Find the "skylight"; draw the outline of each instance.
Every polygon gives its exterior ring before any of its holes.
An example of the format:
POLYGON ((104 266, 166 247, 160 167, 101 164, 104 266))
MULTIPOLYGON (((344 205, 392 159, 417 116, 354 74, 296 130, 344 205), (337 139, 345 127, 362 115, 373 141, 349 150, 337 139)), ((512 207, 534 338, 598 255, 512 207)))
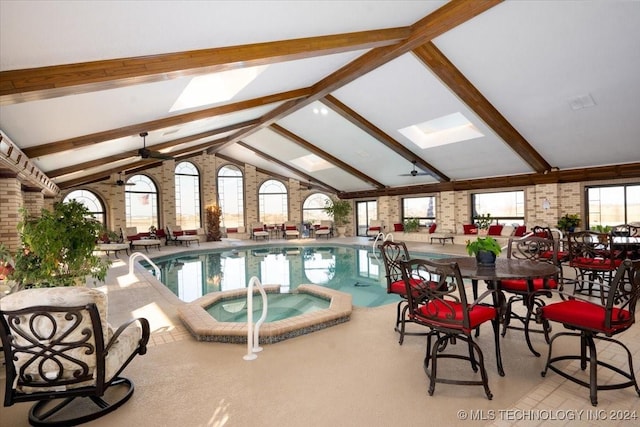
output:
POLYGON ((334 167, 332 164, 315 155, 316 154, 312 154, 304 156, 291 160, 292 163, 299 167, 308 172, 314 172, 327 169, 334 167))
POLYGON ((171 108, 170 112, 202 106, 230 100, 232 98, 249 84, 268 67, 266 65, 253 67, 237 69, 199 76, 193 77, 171 108))
POLYGON ((484 136, 465 116, 460 113, 455 113, 418 124, 409 126, 398 131, 418 146, 423 149, 474 139, 484 136))

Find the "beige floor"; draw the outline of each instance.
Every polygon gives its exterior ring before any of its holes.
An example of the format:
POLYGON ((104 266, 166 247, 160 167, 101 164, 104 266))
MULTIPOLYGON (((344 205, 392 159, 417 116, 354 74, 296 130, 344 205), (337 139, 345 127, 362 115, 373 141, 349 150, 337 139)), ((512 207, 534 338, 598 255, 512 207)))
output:
MULTIPOLYGON (((148 355, 136 358, 123 374, 135 382, 136 390, 131 400, 115 412, 87 425, 100 426, 378 426, 414 425, 418 426, 513 425, 637 425, 638 420, 612 421, 611 416, 631 411, 640 417, 640 400, 632 389, 600 392, 598 408, 590 406, 587 390, 550 373, 544 379, 539 375, 545 360, 529 354, 521 332, 509 331, 501 341, 506 377, 497 375, 490 328, 485 327, 478 341, 484 350, 493 400, 489 401, 480 387, 466 387, 438 384, 433 396, 427 395, 427 379, 422 368, 425 346, 425 337, 409 336, 401 347, 393 328, 395 304, 372 309, 355 308, 350 321, 318 332, 266 346, 255 361, 245 361, 246 345, 195 342, 176 317, 176 306, 182 303, 147 273, 138 268, 133 278, 129 276, 125 258, 122 254, 110 271, 105 287, 109 294, 109 322, 116 325, 131 317, 144 316, 151 322, 153 332, 148 355)), ((0 408, 0 425, 5 426, 26 426, 29 403, 0 408)), ((636 375, 640 375, 640 329, 638 325, 621 337, 634 353, 636 375)), ((461 254, 462 246, 413 245, 416 249, 461 254)), ((441 364, 442 373, 468 376, 472 374, 467 364, 450 366, 441 364)), ((624 356, 616 348, 606 349, 600 355, 625 363, 624 356)), ((228 241, 223 243, 206 243, 201 246, 242 245, 250 242, 228 241)), ((541 336, 534 335, 534 344, 543 351, 547 348, 541 336)), ((346 242, 370 243, 363 239, 342 239, 346 242)), ((162 247, 162 254, 182 249, 162 247)), ((3 372, 0 387, 5 388, 3 372)), ((565 350, 573 344, 558 347, 565 350)))

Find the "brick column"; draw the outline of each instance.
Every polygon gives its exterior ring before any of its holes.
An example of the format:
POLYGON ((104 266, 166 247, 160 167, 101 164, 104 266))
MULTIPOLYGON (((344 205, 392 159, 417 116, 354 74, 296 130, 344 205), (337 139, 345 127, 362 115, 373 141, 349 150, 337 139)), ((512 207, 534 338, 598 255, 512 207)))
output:
POLYGON ((19 248, 20 244, 19 235, 17 229, 17 225, 20 220, 20 215, 19 211, 23 206, 23 196, 21 190, 21 185, 17 177, 0 177, 0 240, 10 251, 14 252, 19 248))

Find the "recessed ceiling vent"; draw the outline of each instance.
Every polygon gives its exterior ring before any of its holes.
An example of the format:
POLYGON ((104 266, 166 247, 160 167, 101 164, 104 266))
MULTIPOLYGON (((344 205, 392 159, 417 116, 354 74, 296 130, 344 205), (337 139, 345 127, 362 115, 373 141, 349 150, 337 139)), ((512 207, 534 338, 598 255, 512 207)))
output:
POLYGON ((569 104, 572 110, 577 111, 575 110, 580 110, 586 108, 594 107, 596 105, 595 102, 590 94, 586 94, 569 100, 569 104))

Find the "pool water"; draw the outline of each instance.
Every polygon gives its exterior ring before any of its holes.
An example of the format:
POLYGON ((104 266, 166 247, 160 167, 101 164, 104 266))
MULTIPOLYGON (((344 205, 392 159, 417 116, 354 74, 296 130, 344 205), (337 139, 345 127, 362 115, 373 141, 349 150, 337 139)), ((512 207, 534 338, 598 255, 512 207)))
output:
MULTIPOLYGON (((378 252, 377 258, 372 252, 371 247, 356 247, 333 245, 294 246, 278 245, 265 245, 261 246, 222 250, 194 251, 153 259, 161 270, 160 280, 183 301, 190 302, 208 293, 245 288, 251 277, 257 276, 263 285, 280 285, 282 294, 293 291, 301 284, 315 284, 351 294, 354 307, 375 307, 399 301, 399 296, 392 294, 387 294, 384 264, 378 252)), ((447 255, 435 254, 412 254, 412 256, 423 256, 431 258, 438 258, 447 255)))
MULTIPOLYGON (((329 300, 305 293, 283 294, 267 293, 268 307, 267 316, 264 323, 272 322, 328 308, 330 304, 329 300)), ((239 322, 243 323, 247 322, 247 318, 248 310, 246 297, 227 299, 219 301, 210 306, 206 310, 213 318, 221 322, 239 322)), ((253 301, 253 321, 256 322, 262 314, 262 310, 263 306, 261 297, 257 294, 253 301)))

